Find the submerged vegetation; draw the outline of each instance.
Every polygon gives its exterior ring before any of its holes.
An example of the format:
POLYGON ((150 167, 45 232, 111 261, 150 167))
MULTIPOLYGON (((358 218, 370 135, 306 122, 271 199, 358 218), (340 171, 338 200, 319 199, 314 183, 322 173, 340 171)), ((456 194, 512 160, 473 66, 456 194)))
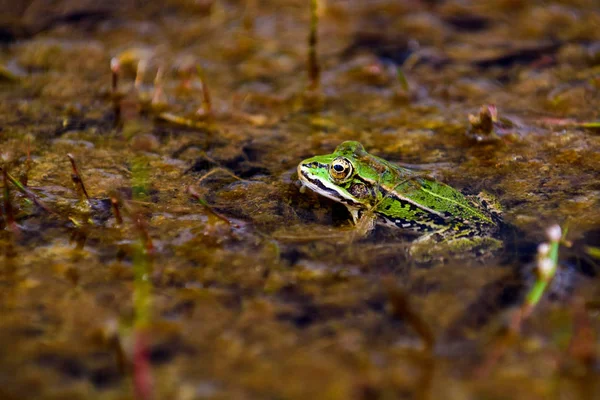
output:
POLYGON ((529 399, 598 397, 598 265, 600 257, 599 13, 595 1, 408 1, 340 2, 323 0, 241 1, 98 2, 61 0, 56 3, 25 1, 20 8, 0 4, 4 17, 0 22, 0 186, 0 398, 211 399, 247 398, 318 399, 427 398, 434 399, 493 398, 529 399), (330 152, 347 140, 360 141, 371 154, 461 191, 452 192, 493 210, 495 203, 476 194, 494 193, 502 207, 502 250, 485 256, 469 250, 421 262, 410 255, 416 236, 400 229, 355 225, 344 206, 310 191, 301 194, 296 170, 301 160, 330 152))

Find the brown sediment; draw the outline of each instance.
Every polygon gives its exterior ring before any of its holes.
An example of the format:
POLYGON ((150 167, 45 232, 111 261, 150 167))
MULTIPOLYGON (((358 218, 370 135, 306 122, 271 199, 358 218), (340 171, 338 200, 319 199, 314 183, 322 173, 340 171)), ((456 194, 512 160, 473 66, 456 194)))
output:
POLYGON ((19 84, 3 83, 0 92, 0 150, 12 153, 0 180, 2 222, 9 207, 20 238, 0 224, 0 311, 0 377, 6 376, 11 385, 0 385, 0 398, 131 398, 133 393, 134 342, 139 331, 137 393, 151 393, 154 398, 325 398, 333 400, 380 398, 505 398, 507 386, 517 399, 600 397, 592 346, 599 327, 594 315, 598 303, 597 253, 600 240, 599 177, 597 16, 589 1, 550 3, 515 1, 416 2, 389 0, 355 2, 319 1, 218 1, 120 2, 117 13, 110 2, 80 1, 36 2, 0 22, 0 40, 7 44, 0 63, 19 77, 19 84), (374 155, 455 187, 472 198, 482 191, 494 194, 502 206, 504 251, 496 255, 480 250, 462 258, 417 264, 408 252, 415 235, 381 227, 360 237, 346 208, 309 190, 300 193, 296 167, 301 160, 330 152, 347 139, 364 145, 363 162, 374 155), (531 281, 525 274, 548 225, 570 226, 571 247, 560 244, 560 271, 536 306, 510 330, 511 317, 521 311, 531 281), (15 35, 15 27, 26 27, 34 15, 48 21, 43 34, 15 35), (492 115, 477 116, 481 105, 497 105, 496 122, 492 115), (64 159, 66 153, 76 155, 78 173, 64 159), (144 81, 138 63, 147 59, 144 81), (557 284, 567 300, 553 292, 557 284), (195 66, 202 65, 202 82, 195 66))

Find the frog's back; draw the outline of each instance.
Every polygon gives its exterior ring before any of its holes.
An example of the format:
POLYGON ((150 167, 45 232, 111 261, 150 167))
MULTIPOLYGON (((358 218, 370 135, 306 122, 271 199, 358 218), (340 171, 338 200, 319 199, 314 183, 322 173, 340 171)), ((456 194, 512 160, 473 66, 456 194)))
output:
POLYGON ((478 202, 471 199, 452 187, 441 182, 414 174, 407 176, 401 168, 395 175, 404 177, 394 182, 392 179, 383 186, 383 199, 375 212, 387 218, 393 218, 395 225, 419 231, 429 231, 437 229, 442 226, 454 225, 458 228, 463 225, 496 226, 499 219, 478 202))
POLYGON ((430 231, 439 229, 445 226, 453 225, 457 227, 464 225, 494 226, 497 222, 486 209, 457 190, 446 184, 424 176, 422 172, 413 170, 399 166, 381 158, 367 153, 359 142, 349 141, 343 143, 336 149, 336 153, 352 159, 358 167, 358 174, 364 182, 369 184, 379 192, 381 197, 374 210, 384 223, 391 224, 406 229, 421 231, 430 231))
POLYGON ((422 178, 415 178, 417 179, 400 184, 397 191, 404 194, 408 198, 438 213, 447 218, 456 218, 474 221, 478 220, 485 223, 495 223, 487 211, 481 208, 474 202, 459 191, 450 186, 438 181, 422 178))

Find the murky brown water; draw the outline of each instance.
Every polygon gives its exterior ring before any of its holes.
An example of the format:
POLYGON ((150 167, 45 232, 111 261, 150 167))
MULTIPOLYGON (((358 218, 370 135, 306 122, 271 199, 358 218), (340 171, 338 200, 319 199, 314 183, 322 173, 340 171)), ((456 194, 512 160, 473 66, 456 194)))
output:
POLYGON ((309 1, 171 1, 148 4, 64 0, 50 6, 43 2, 0 2, 1 65, 7 68, 0 79, 0 147, 3 167, 51 211, 44 210, 9 182, 10 205, 3 201, 0 228, 0 394, 3 399, 46 398, 132 398, 139 383, 132 372, 141 366, 134 354, 136 340, 147 339, 153 399, 177 399, 503 399, 598 398, 596 356, 599 294, 592 249, 600 245, 600 136, 594 124, 600 117, 600 11, 595 1, 324 1, 319 24, 320 90, 308 91, 306 64, 310 13, 309 1), (441 180, 473 194, 483 189, 497 195, 512 233, 502 254, 419 265, 406 254, 412 237, 381 228, 364 239, 353 235, 346 209, 312 193, 300 193, 294 170, 303 158, 330 152, 343 140, 359 140, 369 152, 395 162, 421 166, 441 180), (523 324, 520 336, 504 334, 527 289, 528 263, 550 224, 561 224, 573 246, 560 248, 565 270, 561 288, 543 300, 523 324), (492 103, 499 110, 495 138, 475 131, 467 116, 492 103), (67 153, 74 156, 90 197, 89 207, 74 182, 67 153), (118 94, 111 93, 110 59, 121 60, 118 94), (197 65, 210 91, 211 117, 195 113, 207 103, 197 65), (136 66, 141 59, 147 68, 134 85, 136 66), (408 88, 397 79, 397 64, 402 65, 408 88), (117 200, 123 221, 116 217, 110 198, 117 200))

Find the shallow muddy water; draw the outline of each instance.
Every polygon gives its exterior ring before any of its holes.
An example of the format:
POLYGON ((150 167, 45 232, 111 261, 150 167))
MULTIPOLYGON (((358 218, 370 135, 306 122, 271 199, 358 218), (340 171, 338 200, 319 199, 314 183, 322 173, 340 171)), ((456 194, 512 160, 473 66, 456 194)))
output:
POLYGON ((310 1, 251 1, 64 2, 27 1, 19 6, 1 0, 0 41, 0 151, 3 174, 0 227, 0 397, 4 399, 152 398, 157 399, 496 399, 599 398, 597 361, 600 294, 596 274, 600 251, 600 11, 596 1, 321 1, 316 48, 320 71, 320 85, 311 88, 307 67, 310 1), (503 251, 420 263, 408 255, 414 235, 382 227, 365 236, 358 235, 344 206, 309 191, 301 192, 295 167, 305 158, 331 152, 344 140, 359 140, 369 153, 419 170, 471 195, 484 190, 498 198, 506 225, 503 251), (515 316, 525 309, 534 280, 536 250, 553 224, 561 225, 565 238, 559 250, 561 268, 548 292, 515 329, 515 316), (119 77, 113 89, 111 66, 119 77), (484 118, 494 115, 490 130, 484 118))

